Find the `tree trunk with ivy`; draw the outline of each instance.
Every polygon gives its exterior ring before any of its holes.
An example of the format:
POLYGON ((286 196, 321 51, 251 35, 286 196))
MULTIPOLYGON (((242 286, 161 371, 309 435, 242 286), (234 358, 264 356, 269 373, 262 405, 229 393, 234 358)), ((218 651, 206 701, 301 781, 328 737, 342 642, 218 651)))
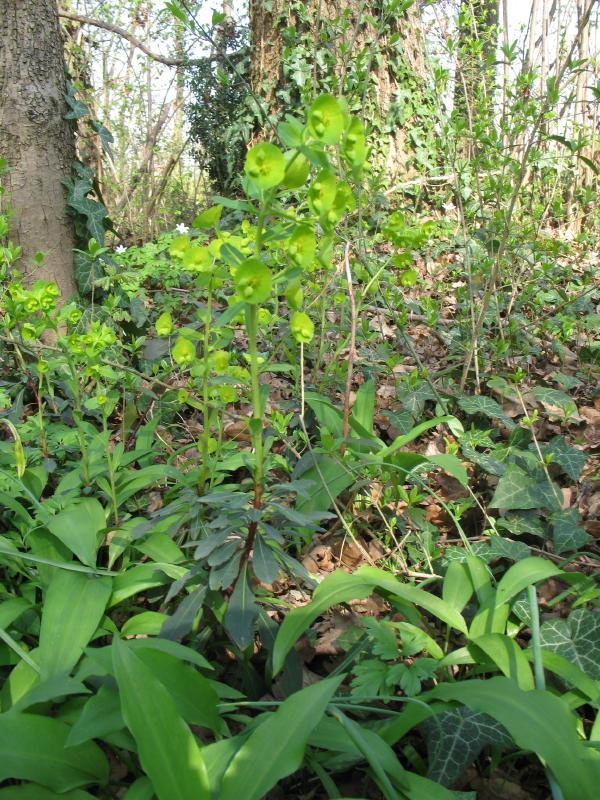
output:
POLYGON ((0 156, 6 160, 9 171, 3 177, 5 192, 1 202, 10 204, 12 211, 10 239, 23 249, 18 265, 27 285, 39 279, 56 281, 64 298, 75 293, 73 271, 73 224, 66 211, 66 189, 61 182, 70 178, 75 152, 74 136, 68 121, 64 117, 68 109, 65 100, 66 84, 61 33, 55 3, 47 0, 0 0, 0 156), (39 251, 45 254, 40 266, 35 264, 34 257, 39 251))
MULTIPOLYGON (((322 91, 346 97, 353 112, 362 114, 373 133, 372 138, 384 161, 386 178, 412 172, 416 164, 414 151, 408 132, 422 111, 425 94, 425 62, 418 3, 399 14, 394 8, 398 4, 386 1, 376 4, 362 0, 272 0, 268 3, 258 0, 250 0, 250 38, 252 61, 250 81, 254 92, 261 100, 265 111, 273 124, 287 111, 309 103, 322 91)), ((263 121, 259 135, 269 137, 269 128, 263 121)))
POLYGON ((496 74, 496 55, 499 15, 499 0, 462 0, 459 15, 458 49, 455 81, 454 104, 456 113, 462 117, 471 129, 478 119, 483 119, 487 123, 493 106, 496 74))

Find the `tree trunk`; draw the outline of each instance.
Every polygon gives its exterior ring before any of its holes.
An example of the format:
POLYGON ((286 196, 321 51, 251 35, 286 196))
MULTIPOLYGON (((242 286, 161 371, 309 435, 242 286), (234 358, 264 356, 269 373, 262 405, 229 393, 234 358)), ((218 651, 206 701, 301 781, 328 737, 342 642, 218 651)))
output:
MULTIPOLYGON (((250 39, 252 55, 251 84, 253 91, 261 100, 272 122, 298 104, 307 105, 322 91, 347 98, 352 111, 361 113, 377 132, 377 145, 383 143, 386 175, 391 178, 409 169, 412 151, 406 131, 415 117, 415 97, 424 87, 425 63, 418 2, 400 15, 396 11, 386 12, 387 3, 374 3, 370 0, 306 0, 302 2, 250 0, 250 39)), ((259 135, 270 136, 268 128, 264 125, 259 135)))
POLYGON ((69 124, 64 118, 67 108, 65 100, 66 86, 62 41, 55 2, 46 0, 0 0, 0 153, 8 162, 9 172, 4 178, 7 191, 5 199, 12 206, 11 239, 22 248, 22 258, 18 265, 27 284, 39 279, 56 281, 64 299, 75 292, 73 273, 73 229, 71 220, 66 212, 66 190, 61 181, 71 178, 71 166, 75 156, 74 136, 69 124), (39 267, 34 265, 33 258, 39 250, 46 255, 39 267))

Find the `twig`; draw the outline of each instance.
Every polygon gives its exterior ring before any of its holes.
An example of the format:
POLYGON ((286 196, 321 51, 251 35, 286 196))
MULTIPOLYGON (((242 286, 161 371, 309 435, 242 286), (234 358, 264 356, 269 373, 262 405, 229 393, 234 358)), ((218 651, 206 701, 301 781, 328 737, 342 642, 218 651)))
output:
MULTIPOLYGON (((347 438, 349 430, 350 399, 353 377, 353 370, 356 353, 356 329, 357 321, 356 306, 349 259, 350 242, 347 242, 345 247, 344 264, 351 310, 351 330, 348 359, 346 383, 344 397, 342 434, 343 440, 347 438)), ((343 456, 346 444, 342 443, 339 453, 343 456)))

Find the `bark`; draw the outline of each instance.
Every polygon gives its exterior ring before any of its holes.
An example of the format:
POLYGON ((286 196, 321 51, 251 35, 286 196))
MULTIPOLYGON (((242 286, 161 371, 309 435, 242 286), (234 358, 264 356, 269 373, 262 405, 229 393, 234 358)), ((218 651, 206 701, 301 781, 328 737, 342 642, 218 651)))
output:
POLYGON ((74 135, 68 121, 63 118, 68 109, 65 102, 66 84, 63 57, 63 46, 55 3, 47 0, 0 0, 0 153, 8 162, 9 171, 4 180, 7 191, 4 200, 12 206, 11 239, 23 248, 19 267, 28 283, 40 279, 56 281, 64 299, 75 292, 73 273, 73 224, 66 212, 66 190, 61 181, 69 179, 75 154, 74 135), (46 254, 40 267, 33 266, 32 258, 39 250, 46 254))
MULTIPOLYGON (((405 171, 412 154, 406 131, 411 120, 397 110, 399 96, 419 92, 424 84, 425 63, 418 2, 400 15, 396 12, 386 16, 385 4, 364 0, 309 0, 303 3, 278 0, 266 3, 261 0, 250 0, 250 40, 252 52, 251 85, 254 92, 262 101, 271 119, 275 119, 299 101, 305 103, 324 91, 345 96, 354 111, 367 111, 366 118, 374 122, 378 135, 378 141, 387 140, 385 162, 386 172, 391 177, 405 171), (298 41, 314 48, 310 73, 304 76, 304 87, 299 91, 293 74, 285 65, 285 57, 298 41), (336 20, 333 37, 327 34, 333 30, 327 24, 336 20), (295 32, 295 42, 290 40, 290 30, 295 32), (291 95, 291 104, 280 98, 291 95), (399 33, 398 42, 392 38, 399 33)), ((265 126, 258 135, 270 135, 265 126)))

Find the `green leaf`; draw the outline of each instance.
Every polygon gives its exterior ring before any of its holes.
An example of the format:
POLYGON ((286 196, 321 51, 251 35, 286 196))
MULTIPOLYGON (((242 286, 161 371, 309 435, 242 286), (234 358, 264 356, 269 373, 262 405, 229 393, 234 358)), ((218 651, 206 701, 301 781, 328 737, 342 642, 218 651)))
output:
POLYGON ((478 395, 471 396, 463 395, 458 398, 458 403, 461 409, 466 413, 470 415, 475 415, 480 414, 494 419, 498 419, 510 430, 515 429, 515 422, 507 416, 498 402, 486 396, 478 395))
POLYGON ((98 746, 91 742, 73 747, 66 747, 66 740, 69 730, 67 725, 53 718, 29 714, 1 714, 0 719, 0 782, 8 779, 31 780, 60 793, 91 783, 107 784, 109 770, 108 761, 98 746))
POLYGON ((500 723, 487 714, 475 711, 465 706, 440 712, 433 718, 426 718, 419 726, 424 735, 428 756, 427 777, 448 787, 456 781, 478 756, 485 746, 490 745, 506 748, 513 744, 510 736, 500 723))
POLYGON ((355 400, 352 409, 352 418, 358 422, 371 436, 373 433, 373 424, 375 408, 375 383, 373 379, 369 379, 362 384, 357 391, 355 400))
POLYGON ((329 94, 321 94, 314 102, 308 110, 307 119, 309 133, 320 141, 326 144, 337 144, 345 126, 345 121, 343 112, 336 98, 329 94))
POLYGON ((38 658, 42 679, 68 672, 74 667, 97 628, 102 618, 112 591, 112 579, 107 577, 93 577, 77 572, 58 570, 54 575, 46 593, 41 621, 38 658))
POLYGON ((94 800, 93 795, 83 790, 77 789, 64 793, 57 793, 38 784, 30 783, 6 787, 0 790, 0 800, 94 800))
POLYGON ((586 452, 578 449, 567 444, 563 436, 556 436, 544 447, 542 447, 542 454, 545 456, 549 454, 553 455, 553 461, 559 465, 569 477, 576 481, 578 480, 580 476, 588 456, 586 452))
POLYGON ((409 584, 402 583, 388 573, 375 567, 364 566, 355 571, 354 576, 362 581, 370 582, 372 586, 398 597, 407 602, 424 608, 439 619, 457 630, 466 633, 467 629, 466 623, 460 613, 442 599, 430 593, 409 584))
POLYGON ((193 228, 210 228, 216 226, 220 220, 223 208, 222 203, 209 208, 197 215, 193 222, 193 228))
POLYGON ((531 556, 520 561, 510 567, 504 574, 498 584, 496 591, 496 607, 508 602, 528 586, 551 577, 562 574, 561 570, 553 565, 547 560, 541 557, 531 556))
POLYGON ((89 691, 84 684, 77 680, 63 675, 58 675, 36 684, 18 699, 10 709, 10 713, 22 712, 39 703, 43 703, 63 697, 76 694, 87 694, 89 691))
POLYGON ((563 792, 565 800, 595 799, 600 779, 600 759, 586 748, 577 731, 576 720, 561 699, 543 690, 522 691, 510 680, 504 677, 495 677, 487 680, 468 680, 458 683, 441 685, 428 693, 428 697, 461 702, 474 710, 489 714, 505 727, 518 747, 524 750, 535 752, 552 771, 563 792))
POLYGON ((340 460, 327 454, 314 454, 313 458, 317 464, 302 472, 302 478, 314 482, 309 497, 298 497, 296 503, 296 510, 302 513, 309 512, 327 511, 332 506, 332 499, 336 499, 342 491, 352 485, 355 481, 355 477, 340 460))
POLYGON ((192 733, 178 712, 171 694, 142 661, 125 643, 115 638, 113 642, 113 658, 115 674, 119 689, 123 717, 137 744, 140 762, 145 772, 152 781, 157 797, 161 800, 211 800, 206 770, 200 750, 192 733))
POLYGON ((277 674, 283 666, 286 655, 298 639, 323 612, 334 605, 354 599, 364 599, 373 591, 373 581, 358 578, 356 574, 349 574, 337 569, 324 579, 314 591, 312 600, 308 605, 292 609, 285 618, 278 631, 273 651, 273 674, 277 674))
POLYGON ((245 172, 249 179, 258 187, 262 189, 273 188, 282 182, 285 172, 285 160, 282 151, 276 146, 267 142, 263 142, 252 147, 247 154, 245 162, 245 172))
POLYGON ((422 423, 414 427, 409 433, 398 436, 390 445, 380 450, 378 456, 384 460, 402 447, 409 443, 426 431, 445 422, 454 421, 456 417, 448 416, 440 416, 422 423))
POLYGON ((577 551, 593 538, 580 526, 581 519, 581 515, 578 509, 572 508, 567 508, 555 512, 549 516, 552 527, 552 538, 554 545, 554 552, 558 554, 569 552, 577 551))
POLYGON ((442 587, 442 597, 444 601, 458 612, 461 612, 468 602, 473 594, 473 586, 467 564, 463 562, 451 561, 447 568, 442 587))
POLYGON ((501 633, 489 633, 471 640, 469 648, 473 645, 481 649, 502 672, 505 676, 510 678, 523 690, 531 690, 535 687, 533 676, 525 653, 513 639, 501 633))
POLYGON ((219 792, 219 800, 261 800, 281 779, 295 771, 301 766, 308 737, 323 715, 328 704, 344 676, 340 676, 322 680, 294 694, 283 702, 280 707, 254 730, 232 759, 224 775, 219 792))
POLYGON ((76 505, 72 505, 59 512, 48 520, 47 526, 51 533, 71 550, 83 564, 93 568, 96 564, 96 555, 101 541, 100 534, 106 527, 106 520, 105 511, 96 498, 84 498, 76 505))
POLYGON ((557 491, 545 476, 531 475, 515 463, 510 463, 499 481, 490 504, 490 508, 509 509, 520 509, 545 508, 554 509, 558 507, 557 491))
MULTIPOLYGON (((558 653, 551 650, 542 645, 544 648, 542 651, 542 660, 544 668, 552 672, 562 680, 568 688, 574 688, 585 696, 581 698, 581 704, 587 703, 586 696, 593 702, 597 702, 600 697, 600 680, 594 680, 579 667, 574 663, 558 653)), ((531 661, 535 660, 533 650, 529 649, 524 651, 526 656, 531 661)))
POLYGON ((225 626, 235 642, 240 648, 245 649, 254 639, 254 623, 258 615, 258 608, 252 588, 250 584, 247 565, 244 565, 239 575, 233 592, 229 600, 225 617, 225 626))
POLYGON ((596 680, 600 680, 600 616, 597 612, 586 609, 577 609, 570 614, 567 620, 558 618, 547 620, 542 624, 540 631, 542 647, 557 653, 575 665, 590 677, 596 680))
POLYGON ((96 693, 89 698, 79 713, 75 722, 70 731, 66 741, 66 746, 71 747, 93 739, 100 738, 123 729, 125 725, 121 711, 119 695, 116 690, 106 685, 101 685, 96 693))
POLYGON ((137 654, 140 659, 162 683, 166 687, 175 703, 181 716, 190 724, 200 725, 209 728, 215 732, 220 732, 222 725, 217 708, 219 700, 211 681, 195 669, 171 654, 150 648, 138 649, 137 654))
POLYGON ((325 397, 316 393, 308 390, 305 394, 305 401, 315 415, 319 423, 319 428, 325 428, 335 437, 342 437, 342 430, 343 416, 342 412, 325 397))

